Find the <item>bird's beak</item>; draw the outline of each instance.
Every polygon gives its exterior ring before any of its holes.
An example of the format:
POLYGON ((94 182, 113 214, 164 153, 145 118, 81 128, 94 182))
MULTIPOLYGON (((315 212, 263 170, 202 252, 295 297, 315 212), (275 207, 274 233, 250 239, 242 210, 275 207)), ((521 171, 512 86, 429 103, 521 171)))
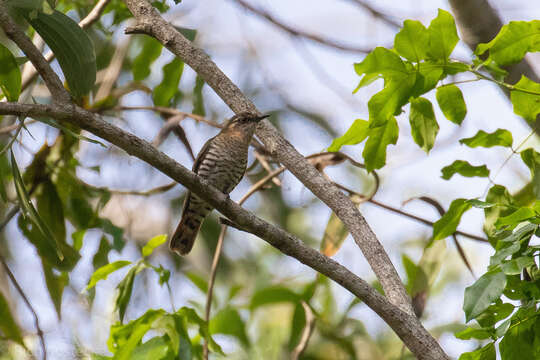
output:
POLYGON ((258 122, 264 119, 269 117, 271 115, 269 114, 265 114, 267 115, 263 115, 256 118, 257 123, 258 122))

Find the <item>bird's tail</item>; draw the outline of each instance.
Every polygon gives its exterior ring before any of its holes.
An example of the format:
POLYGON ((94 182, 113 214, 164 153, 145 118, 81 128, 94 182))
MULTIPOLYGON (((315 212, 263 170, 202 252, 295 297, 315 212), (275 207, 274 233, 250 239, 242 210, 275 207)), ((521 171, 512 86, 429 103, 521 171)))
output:
POLYGON ((191 211, 188 210, 183 212, 182 218, 175 232, 171 238, 170 245, 170 249, 176 252, 181 255, 185 255, 189 253, 193 246, 198 233, 202 223, 202 219, 191 211))

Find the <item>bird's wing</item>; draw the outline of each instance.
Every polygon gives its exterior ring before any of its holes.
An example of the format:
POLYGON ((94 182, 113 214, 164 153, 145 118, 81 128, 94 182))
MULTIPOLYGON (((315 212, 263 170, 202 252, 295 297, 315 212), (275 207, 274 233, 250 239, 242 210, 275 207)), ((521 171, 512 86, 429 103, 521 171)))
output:
POLYGON ((202 162, 203 157, 204 158, 210 147, 210 144, 215 137, 212 137, 204 144, 196 158, 194 163, 192 169, 193 172, 198 173, 198 170, 202 162))

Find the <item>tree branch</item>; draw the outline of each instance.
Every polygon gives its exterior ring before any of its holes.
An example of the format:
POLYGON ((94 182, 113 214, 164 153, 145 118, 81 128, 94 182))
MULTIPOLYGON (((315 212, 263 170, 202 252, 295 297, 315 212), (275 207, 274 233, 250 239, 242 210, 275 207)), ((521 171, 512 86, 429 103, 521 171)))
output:
POLYGON ((257 8, 243 0, 233 0, 239 5, 250 12, 260 17, 265 19, 279 28, 292 35, 292 36, 305 38, 326 46, 345 51, 359 53, 368 53, 373 49, 348 45, 304 31, 304 30, 297 29, 283 22, 264 10, 257 8))
MULTIPOLYGON (((267 121, 261 121, 258 126, 256 134, 262 141, 271 155, 284 165, 309 189, 320 199, 334 211, 347 227, 380 281, 385 292, 391 302, 412 315, 413 311, 409 298, 397 272, 384 249, 359 211, 349 198, 326 179, 267 121)), ((260 113, 253 104, 227 76, 221 71, 205 52, 195 46, 160 16, 158 12, 145 0, 126 0, 125 2, 137 21, 135 25, 126 29, 125 33, 143 33, 154 37, 192 68, 221 98, 234 112, 249 111, 260 113)))
POLYGON ((386 321, 412 352, 420 359, 448 359, 436 341, 426 330, 415 316, 400 309, 379 293, 366 282, 335 261, 325 256, 316 250, 306 246, 302 241, 285 231, 270 224, 247 211, 232 201, 224 194, 210 185, 203 179, 155 148, 149 143, 103 120, 96 115, 77 106, 62 104, 41 105, 10 103, 0 103, 0 115, 13 115, 35 117, 46 116, 75 125, 119 147, 131 155, 141 159, 185 186, 210 204, 240 227, 264 240, 281 251, 333 280, 351 292, 365 303, 386 321))

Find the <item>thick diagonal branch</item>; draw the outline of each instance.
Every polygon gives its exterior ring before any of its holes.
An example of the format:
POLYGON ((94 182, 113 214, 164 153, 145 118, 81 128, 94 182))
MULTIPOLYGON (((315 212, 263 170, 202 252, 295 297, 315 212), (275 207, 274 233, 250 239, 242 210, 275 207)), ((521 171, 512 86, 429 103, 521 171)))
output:
POLYGON ((65 104, 40 105, 12 103, 0 103, 0 115, 15 115, 29 117, 48 117, 77 126, 119 147, 131 155, 141 159, 183 185, 206 201, 244 230, 254 234, 286 254, 326 276, 344 287, 364 302, 388 324, 418 359, 448 359, 436 341, 426 330, 415 316, 402 310, 393 304, 363 280, 335 261, 325 256, 316 250, 305 245, 302 241, 283 230, 257 217, 232 201, 224 194, 210 185, 203 179, 158 150, 149 143, 103 120, 97 115, 75 105, 65 104))
MULTIPOLYGON (((367 223, 357 208, 350 199, 320 174, 268 121, 264 121, 259 124, 256 134, 262 141, 271 155, 284 165, 309 189, 320 199, 333 210, 346 226, 374 271, 390 301, 398 306, 405 312, 413 313, 409 298, 397 272, 384 249, 367 223)), ((258 111, 254 105, 227 76, 223 73, 204 51, 195 46, 160 16, 158 12, 145 0, 125 0, 126 4, 137 20, 136 25, 127 29, 125 33, 140 33, 147 34, 155 38, 198 73, 206 82, 234 112, 247 111, 258 111)))

